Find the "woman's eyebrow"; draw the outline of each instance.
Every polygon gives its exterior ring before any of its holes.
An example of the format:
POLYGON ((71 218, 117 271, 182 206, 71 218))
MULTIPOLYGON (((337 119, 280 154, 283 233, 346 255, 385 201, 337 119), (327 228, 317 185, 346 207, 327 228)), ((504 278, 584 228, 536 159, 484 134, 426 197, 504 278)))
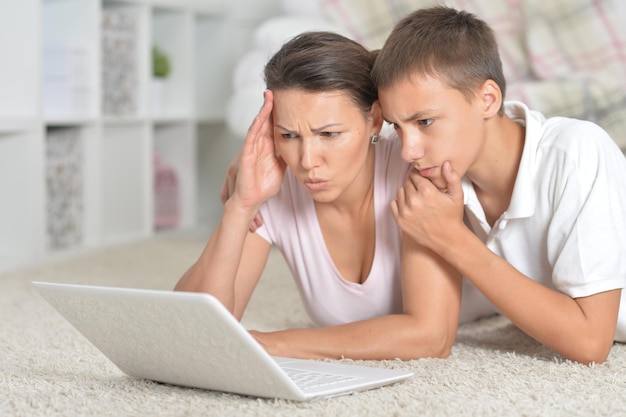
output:
MULTIPOLYGON (((318 133, 325 130, 329 128, 336 127, 341 125, 341 123, 330 123, 316 128, 311 128, 312 133, 313 132, 318 133)), ((294 130, 292 130, 281 125, 277 124, 276 123, 275 127, 289 133, 298 133, 294 130)))
POLYGON ((327 129, 333 127, 335 127, 341 125, 341 123, 329 123, 331 124, 324 125, 320 127, 316 128, 311 128, 311 131, 316 133, 327 129))
POLYGON ((280 125, 275 125, 275 128, 278 128, 284 131, 291 133, 295 133, 296 132, 292 130, 280 125))

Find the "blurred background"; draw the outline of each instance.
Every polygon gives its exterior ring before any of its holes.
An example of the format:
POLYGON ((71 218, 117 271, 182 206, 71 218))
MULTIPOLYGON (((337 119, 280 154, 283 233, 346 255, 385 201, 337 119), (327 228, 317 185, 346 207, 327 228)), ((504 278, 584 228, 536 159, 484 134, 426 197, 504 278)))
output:
POLYGON ((372 49, 380 48, 395 23, 412 10, 438 3, 468 10, 487 21, 496 32, 508 85, 507 98, 523 101, 548 115, 561 115, 592 120, 604 127, 622 148, 626 148, 626 3, 619 0, 575 0, 548 2, 537 0, 69 0, 0 1, 0 272, 90 249, 168 234, 209 235, 221 215, 219 193, 226 170, 262 100, 264 63, 285 41, 301 31, 330 30, 344 34, 372 49))

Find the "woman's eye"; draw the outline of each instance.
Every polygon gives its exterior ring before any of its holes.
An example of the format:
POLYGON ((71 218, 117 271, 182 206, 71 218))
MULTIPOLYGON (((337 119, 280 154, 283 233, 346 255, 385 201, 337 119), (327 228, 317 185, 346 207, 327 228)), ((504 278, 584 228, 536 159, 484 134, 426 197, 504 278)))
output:
POLYGON ((320 136, 325 137, 335 137, 339 135, 339 132, 320 132, 320 136))
POLYGON ((280 136, 284 139, 292 139, 297 137, 297 134, 293 133, 284 133, 280 136))
POLYGON ((434 119, 420 119, 422 120, 418 120, 418 124, 422 126, 427 126, 431 125, 434 121, 434 119))

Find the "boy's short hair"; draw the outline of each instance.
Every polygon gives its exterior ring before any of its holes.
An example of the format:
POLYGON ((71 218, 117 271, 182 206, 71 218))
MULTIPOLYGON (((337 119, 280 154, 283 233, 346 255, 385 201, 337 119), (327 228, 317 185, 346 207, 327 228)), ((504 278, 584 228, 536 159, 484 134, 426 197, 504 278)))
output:
POLYGON ((443 6, 436 6, 417 10, 404 18, 396 25, 380 51, 372 70, 372 78, 378 88, 388 87, 413 75, 443 76, 448 85, 462 92, 468 100, 474 99, 477 88, 489 79, 497 83, 504 98, 506 85, 494 32, 486 23, 470 13, 443 6))

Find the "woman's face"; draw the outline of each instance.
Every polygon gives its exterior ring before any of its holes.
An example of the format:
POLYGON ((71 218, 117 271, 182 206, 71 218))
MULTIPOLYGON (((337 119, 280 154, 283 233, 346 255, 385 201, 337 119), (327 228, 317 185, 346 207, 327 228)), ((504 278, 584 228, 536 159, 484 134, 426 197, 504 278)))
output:
POLYGON ((369 157, 371 148, 369 137, 379 131, 372 118, 365 115, 344 92, 339 91, 315 93, 298 90, 276 90, 274 94, 273 120, 276 149, 292 172, 318 202, 331 202, 341 196, 349 187, 370 181, 373 170, 373 158, 369 157))

